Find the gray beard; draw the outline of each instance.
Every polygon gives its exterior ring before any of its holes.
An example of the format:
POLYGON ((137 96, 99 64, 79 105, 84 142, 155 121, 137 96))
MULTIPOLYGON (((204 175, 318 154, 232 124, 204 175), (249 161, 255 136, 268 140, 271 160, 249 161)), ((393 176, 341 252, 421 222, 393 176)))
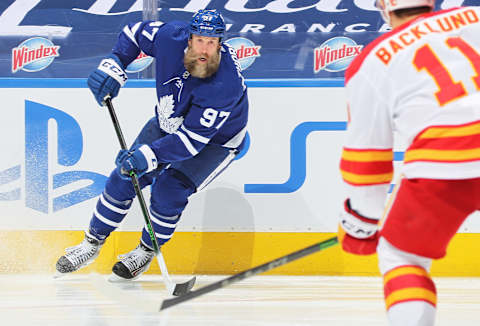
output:
POLYGON ((207 59, 207 64, 203 64, 201 65, 197 62, 198 56, 193 53, 189 47, 184 56, 184 65, 187 70, 193 77, 200 78, 207 78, 211 76, 217 72, 220 62, 220 56, 219 52, 212 56, 207 59))

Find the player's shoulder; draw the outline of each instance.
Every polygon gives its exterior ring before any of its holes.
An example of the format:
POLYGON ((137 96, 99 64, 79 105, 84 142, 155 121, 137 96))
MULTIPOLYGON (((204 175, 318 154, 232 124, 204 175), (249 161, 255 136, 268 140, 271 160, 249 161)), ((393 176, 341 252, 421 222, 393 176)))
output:
POLYGON ((234 49, 227 45, 223 44, 220 51, 221 59, 220 64, 217 72, 212 80, 211 87, 219 89, 223 89, 223 93, 227 96, 231 96, 233 94, 241 94, 243 90, 244 79, 241 73, 241 67, 236 56, 236 53, 234 49), (229 88, 227 92, 225 88, 229 88))
POLYGON ((188 27, 188 23, 183 21, 172 20, 174 21, 170 21, 163 24, 162 27, 167 28, 173 31, 176 30, 180 30, 187 29, 188 27))
POLYGON ((159 31, 159 35, 161 35, 163 39, 170 39, 173 41, 179 41, 183 42, 187 40, 189 36, 188 23, 181 21, 171 21, 166 23, 165 23, 160 27, 159 31))
POLYGON ((237 56, 236 51, 232 46, 227 43, 222 43, 221 46, 220 52, 222 59, 224 68, 229 72, 233 74, 236 74, 238 70, 241 70, 240 64, 239 64, 237 56))
MULTIPOLYGON (((453 8, 437 11, 422 15, 419 18, 409 21, 395 29, 380 36, 366 46, 364 48, 361 52, 351 63, 345 73, 345 85, 362 69, 367 65, 367 62, 373 61, 372 56, 376 54, 377 50, 381 48, 384 43, 393 42, 394 47, 400 47, 403 45, 395 43, 393 39, 400 37, 403 42, 410 42, 413 40, 407 40, 407 35, 405 34, 410 28, 414 28, 418 24, 426 20, 449 13, 456 14, 456 11, 465 10, 479 10, 480 8, 474 7, 457 7, 453 8)), ((425 34, 430 33, 431 26, 427 24, 426 28, 427 32, 415 29, 412 33, 414 34, 413 38, 422 38, 425 34)), ((368 70, 368 67, 364 68, 368 70)))

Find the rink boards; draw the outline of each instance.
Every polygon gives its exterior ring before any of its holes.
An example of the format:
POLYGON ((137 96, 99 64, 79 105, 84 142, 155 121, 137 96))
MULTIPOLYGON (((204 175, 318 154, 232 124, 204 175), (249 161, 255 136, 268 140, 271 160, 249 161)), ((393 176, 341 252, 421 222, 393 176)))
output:
MULTIPOLYGON (((192 197, 172 240, 163 250, 171 273, 224 274, 238 272, 330 237, 336 232, 336 221, 344 196, 338 167, 346 122, 345 99, 342 80, 248 80, 250 103, 249 146, 239 159, 207 188, 192 197)), ((86 86, 85 79, 0 79, 0 92, 3 106, 0 133, 3 154, 0 163, 0 238, 5 264, 0 264, 0 273, 53 271, 54 262, 65 248, 80 241, 105 180, 113 167, 113 161, 119 146, 107 111, 97 105, 86 86)), ((376 257, 359 258, 343 254, 337 246, 273 271, 279 274, 376 275, 376 257)), ((131 80, 113 102, 125 137, 130 144, 146 120, 153 115, 155 100, 154 84, 150 81, 131 80)), ((480 275, 480 259, 474 255, 480 251, 480 220, 477 213, 467 221, 449 248, 449 257, 435 264, 432 272, 440 275, 480 275)), ((136 203, 121 227, 110 238, 96 263, 87 269, 108 272, 117 255, 135 247, 143 219, 136 203)), ((401 163, 402 149, 398 148, 395 155, 397 168, 401 163)))

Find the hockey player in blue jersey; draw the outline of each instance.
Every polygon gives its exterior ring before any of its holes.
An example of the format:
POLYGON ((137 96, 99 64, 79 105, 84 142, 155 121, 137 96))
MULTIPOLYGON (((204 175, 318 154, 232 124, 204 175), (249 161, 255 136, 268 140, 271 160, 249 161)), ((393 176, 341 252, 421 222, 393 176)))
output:
MULTIPOLYGON (((115 159, 116 167, 107 180, 105 188, 99 199, 82 243, 66 250, 66 254, 57 261, 56 268, 59 273, 70 273, 91 263, 97 256, 107 237, 119 226, 131 207, 135 192, 128 174, 133 171, 138 175, 141 188, 151 185, 150 215, 159 246, 166 243, 172 236, 191 195, 204 187, 230 164, 242 147, 245 140, 248 111, 247 91, 234 50, 222 41, 225 31, 225 24, 221 15, 215 10, 199 10, 188 23, 176 21, 167 23, 149 21, 130 24, 124 28, 110 56, 102 61, 99 66, 88 78, 88 85, 100 106, 107 96, 115 97, 128 78, 124 69, 142 52, 156 59, 156 87, 158 102, 155 108, 155 117, 148 121, 140 132, 130 150, 121 150, 115 159)), ((154 257, 154 251, 148 231, 144 227, 139 245, 120 259, 112 268, 114 274, 123 279, 133 279, 146 271, 154 257)))

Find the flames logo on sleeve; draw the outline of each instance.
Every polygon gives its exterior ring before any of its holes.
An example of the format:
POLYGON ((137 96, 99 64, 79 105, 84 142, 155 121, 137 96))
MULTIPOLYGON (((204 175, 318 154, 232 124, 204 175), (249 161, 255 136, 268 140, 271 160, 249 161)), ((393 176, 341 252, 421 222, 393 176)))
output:
POLYGON ((335 37, 326 41, 319 47, 314 49, 314 72, 317 73, 323 70, 331 72, 337 72, 346 70, 351 62, 360 52, 364 45, 359 45, 353 40, 347 37, 335 37))
POLYGON ((16 47, 12 49, 12 73, 15 73, 20 70, 28 72, 36 72, 44 69, 50 65, 55 58, 59 56, 59 52, 60 46, 55 45, 48 39, 40 37, 35 37, 26 40, 16 47))

